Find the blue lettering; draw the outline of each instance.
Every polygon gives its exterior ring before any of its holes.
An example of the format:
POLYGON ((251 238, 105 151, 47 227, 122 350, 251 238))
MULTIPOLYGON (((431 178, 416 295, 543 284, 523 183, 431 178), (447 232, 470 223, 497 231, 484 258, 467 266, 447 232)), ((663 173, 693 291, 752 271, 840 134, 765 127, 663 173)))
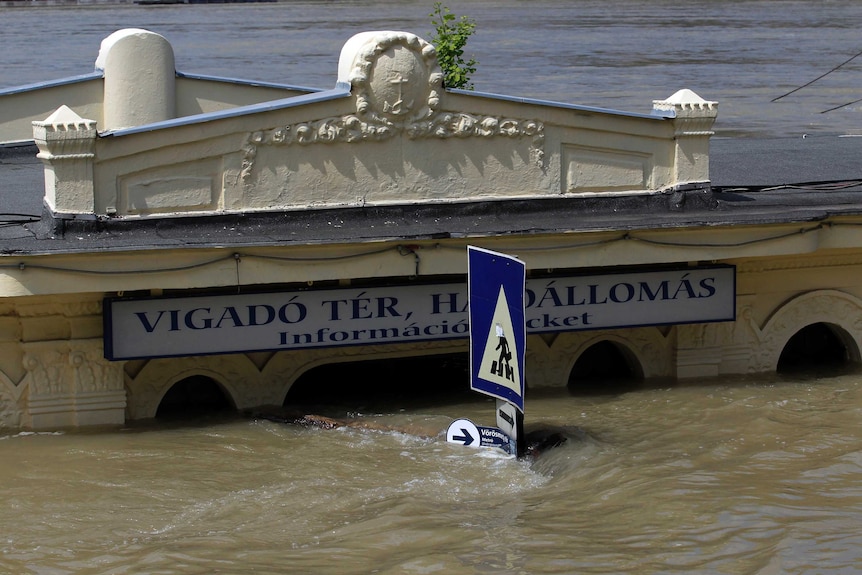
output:
POLYGON ((251 305, 247 306, 248 310, 248 325, 251 326, 266 325, 272 322, 275 318, 276 313, 274 307, 264 304, 260 305, 251 305), (266 312, 266 320, 258 322, 257 313, 257 308, 263 308, 266 312))
POLYGON ((222 315, 214 327, 216 329, 220 328, 222 323, 225 319, 229 317, 232 322, 234 327, 243 327, 244 325, 241 320, 236 310, 233 306, 229 306, 224 309, 224 311, 222 315))
POLYGON ((186 313, 184 317, 184 324, 190 329, 198 330, 205 329, 210 329, 212 326, 212 317, 204 317, 202 324, 196 324, 194 315, 198 312, 205 312, 209 314, 211 308, 196 308, 186 313))
POLYGON ((714 286, 715 277, 708 277, 700 280, 699 285, 706 291, 705 295, 702 291, 698 297, 703 298, 707 298, 711 297, 716 293, 716 289, 714 286))

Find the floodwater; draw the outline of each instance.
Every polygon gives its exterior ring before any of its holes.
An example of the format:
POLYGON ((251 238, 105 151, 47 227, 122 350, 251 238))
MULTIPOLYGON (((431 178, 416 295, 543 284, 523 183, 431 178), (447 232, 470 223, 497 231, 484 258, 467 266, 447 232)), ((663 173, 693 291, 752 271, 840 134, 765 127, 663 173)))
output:
MULTIPOLYGON (((0 573, 57 575, 74 574, 332 573, 445 574, 852 574, 862 568, 862 375, 814 375, 712 380, 597 394, 530 392, 526 405, 527 427, 549 427, 564 432, 568 442, 531 462, 445 443, 443 433, 453 418, 468 417, 483 425, 493 425, 493 404, 483 399, 377 405, 372 397, 353 406, 352 416, 401 428, 404 432, 298 428, 263 420, 217 416, 82 432, 0 433, 0 573)), ((480 65, 474 80, 478 90, 637 111, 685 86, 720 103, 719 135, 783 137, 857 131, 862 107, 857 103, 825 114, 821 111, 862 98, 862 57, 776 103, 770 100, 820 76, 862 50, 862 3, 855 0, 785 1, 472 0, 448 5, 478 21, 478 31, 468 44, 480 65)), ((32 7, 0 8, 0 87, 90 72, 101 39, 119 27, 144 27, 163 34, 174 44, 180 71, 326 87, 334 85, 337 55, 343 42, 356 31, 401 28, 428 37, 431 2, 359 0, 248 5, 32 7)))
POLYGON ((862 381, 858 374, 822 378, 699 383, 602 395, 535 394, 527 397, 527 428, 539 425, 561 429, 569 440, 533 461, 518 461, 501 455, 446 443, 442 433, 454 417, 468 417, 484 425, 493 425, 493 403, 480 400, 360 416, 402 427, 410 433, 299 428, 255 419, 196 420, 194 424, 156 425, 89 433, 9 435, 0 440, 2 499, 0 503, 0 573, 113 574, 123 573, 506 574, 852 574, 862 569, 862 381))
MULTIPOLYGON (((456 15, 470 15, 478 24, 465 53, 479 62, 474 78, 475 90, 648 113, 654 100, 667 98, 682 87, 692 89, 705 99, 719 101, 718 135, 781 136, 859 132, 862 103, 848 104, 862 98, 862 56, 849 60, 861 52, 862 3, 854 0, 504 0, 459 0, 446 3, 456 15), (771 101, 826 74, 822 79, 779 100, 771 101)), ((432 0, 296 0, 276 3, 178 6, 90 5, 84 7, 0 8, 0 55, 0 88, 91 72, 101 40, 116 29, 142 27, 164 35, 173 44, 179 71, 329 88, 335 85, 338 55, 344 42, 356 32, 382 29, 407 30, 430 40, 433 31, 428 15, 434 6, 432 0)))

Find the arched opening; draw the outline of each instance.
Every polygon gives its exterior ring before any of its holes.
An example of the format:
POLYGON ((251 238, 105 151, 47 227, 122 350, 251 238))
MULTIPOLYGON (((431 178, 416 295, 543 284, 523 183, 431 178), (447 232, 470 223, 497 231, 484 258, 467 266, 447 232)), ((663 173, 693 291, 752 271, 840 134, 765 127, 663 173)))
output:
POLYGON ((822 369, 827 369, 845 366, 850 363, 850 355, 848 345, 852 345, 852 340, 846 341, 849 337, 842 329, 831 324, 821 322, 806 326, 793 335, 783 349, 778 362, 777 369, 778 373, 794 373, 822 369))
POLYGON ((475 399, 469 390, 469 356, 465 353, 406 357, 329 364, 318 366, 302 374, 291 387, 284 401, 285 406, 314 406, 324 412, 343 409, 390 410, 427 404, 440 405, 447 403, 475 399))
POLYGON ((193 375, 177 382, 170 388, 161 401, 156 413, 156 418, 170 419, 236 412, 236 408, 232 401, 219 384, 211 378, 203 375, 193 375))
POLYGON ((571 393, 588 395, 613 394, 631 390, 639 386, 643 378, 642 369, 634 355, 623 345, 607 340, 603 340, 587 348, 576 361, 570 373, 567 386, 571 393))

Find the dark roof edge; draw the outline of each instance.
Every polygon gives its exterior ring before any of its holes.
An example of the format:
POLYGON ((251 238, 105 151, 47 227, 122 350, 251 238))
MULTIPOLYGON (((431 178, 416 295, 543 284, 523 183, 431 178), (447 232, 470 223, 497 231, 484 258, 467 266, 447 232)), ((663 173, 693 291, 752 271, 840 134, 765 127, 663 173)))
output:
POLYGON ((155 232, 169 236, 181 230, 214 230, 233 229, 240 233, 248 232, 249 243, 254 244, 253 237, 270 236, 264 230, 276 230, 274 236, 284 236, 295 230, 297 242, 324 243, 355 239, 357 234, 348 232, 361 230, 370 239, 386 239, 393 236, 382 222, 403 221, 405 226, 399 237, 414 239, 437 239, 470 235, 471 230, 476 229, 475 220, 485 218, 490 222, 482 235, 497 234, 529 233, 552 228, 559 229, 558 223, 543 225, 542 218, 567 213, 582 216, 605 216, 623 213, 657 214, 712 211, 720 207, 708 182, 682 185, 649 194, 523 199, 504 199, 473 202, 342 207, 320 209, 271 212, 251 212, 147 218, 72 217, 54 214, 45 206, 41 223, 33 230, 41 240, 58 240, 83 234, 105 236, 104 246, 110 250, 110 235, 115 234, 130 236, 155 232), (427 234, 421 231, 423 223, 449 221, 446 231, 427 234), (341 232, 326 233, 334 220, 348 222, 341 232), (382 232, 368 233, 375 221, 382 232))

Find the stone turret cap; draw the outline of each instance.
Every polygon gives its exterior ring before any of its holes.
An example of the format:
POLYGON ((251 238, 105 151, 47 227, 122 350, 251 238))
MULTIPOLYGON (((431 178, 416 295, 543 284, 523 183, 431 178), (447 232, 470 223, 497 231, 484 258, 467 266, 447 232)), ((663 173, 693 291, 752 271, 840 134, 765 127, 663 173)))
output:
POLYGON ((665 100, 653 100, 653 110, 663 112, 673 111, 677 117, 683 116, 690 117, 717 117, 718 102, 705 100, 692 90, 688 89, 681 89, 676 92, 665 100))

